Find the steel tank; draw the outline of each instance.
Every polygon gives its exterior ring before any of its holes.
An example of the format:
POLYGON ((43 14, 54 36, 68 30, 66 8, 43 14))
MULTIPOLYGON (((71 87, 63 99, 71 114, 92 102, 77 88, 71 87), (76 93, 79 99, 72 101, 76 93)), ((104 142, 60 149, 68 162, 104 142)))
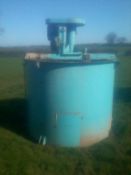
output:
POLYGON ((45 56, 36 55, 25 59, 25 73, 26 87, 28 106, 28 128, 29 132, 33 139, 43 144, 60 146, 73 147, 80 147, 89 146, 98 142, 108 136, 111 128, 112 118, 113 92, 114 81, 115 65, 115 56, 111 54, 88 54, 88 57, 84 57, 80 58, 80 55, 71 53, 69 55, 65 54, 58 55, 50 54, 45 56))
POLYGON ((29 116, 28 122, 29 126, 30 133, 36 140, 43 139, 48 144, 58 145, 63 146, 87 146, 94 143, 99 141, 104 138, 108 136, 111 127, 112 115, 113 88, 114 76, 114 62, 93 63, 89 64, 77 63, 54 62, 50 63, 46 62, 41 62, 39 68, 36 61, 26 61, 25 69, 27 82, 26 80, 28 102, 29 116))

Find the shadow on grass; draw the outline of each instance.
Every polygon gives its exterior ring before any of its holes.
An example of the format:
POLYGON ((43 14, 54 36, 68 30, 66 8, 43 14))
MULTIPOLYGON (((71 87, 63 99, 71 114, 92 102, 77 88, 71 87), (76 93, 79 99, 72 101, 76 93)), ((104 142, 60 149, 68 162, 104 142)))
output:
POLYGON ((117 101, 127 102, 131 102, 131 87, 127 87, 123 88, 115 88, 114 99, 117 103, 117 101))
POLYGON ((21 135, 26 138, 29 139, 28 133, 27 130, 27 103, 25 99, 11 99, 7 100, 1 100, 0 103, 0 126, 7 129, 12 131, 20 135, 21 135))

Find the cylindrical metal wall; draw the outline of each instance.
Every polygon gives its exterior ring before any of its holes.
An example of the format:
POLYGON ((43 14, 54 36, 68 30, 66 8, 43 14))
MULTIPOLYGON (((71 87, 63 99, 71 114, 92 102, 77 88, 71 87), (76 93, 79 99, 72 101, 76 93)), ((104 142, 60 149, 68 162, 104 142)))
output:
POLYGON ((33 138, 42 142, 46 142, 46 144, 74 147, 84 146, 88 146, 93 144, 108 136, 111 127, 112 113, 113 92, 114 72, 114 62, 108 62, 85 64, 81 63, 55 62, 39 62, 39 63, 35 60, 25 60, 25 68, 26 80, 27 92, 29 115, 28 122, 28 126, 30 134, 33 138))

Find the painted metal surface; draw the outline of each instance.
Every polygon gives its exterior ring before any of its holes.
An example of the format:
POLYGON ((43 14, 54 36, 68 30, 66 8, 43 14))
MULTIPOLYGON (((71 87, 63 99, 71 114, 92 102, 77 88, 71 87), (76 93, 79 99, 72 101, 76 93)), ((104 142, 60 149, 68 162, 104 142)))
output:
POLYGON ((70 25, 74 24, 73 25, 81 26, 85 25, 85 20, 84 20, 80 18, 71 18, 63 19, 59 18, 61 19, 48 18, 47 20, 46 18, 46 23, 49 24, 55 24, 59 25, 64 24, 62 25, 72 24, 70 25))
POLYGON ((53 62, 44 62, 40 61, 38 67, 35 60, 25 60, 25 68, 26 78, 27 94, 29 114, 28 123, 31 136, 36 140, 41 142, 45 144, 45 139, 47 144, 62 146, 73 147, 88 146, 93 144, 108 136, 111 127, 112 113, 113 90, 114 74, 114 62, 110 62, 107 64, 102 63, 98 64, 94 64, 71 63, 61 62, 57 63, 53 62))
POLYGON ((54 145, 72 147, 79 147, 91 145, 107 137, 111 128, 112 114, 113 88, 115 64, 116 58, 114 54, 102 53, 88 53, 86 48, 84 54, 74 51, 76 28, 85 24, 84 20, 75 18, 76 19, 47 19, 47 32, 48 38, 51 44, 51 49, 52 53, 48 54, 28 53, 25 58, 25 70, 27 91, 28 107, 28 111, 29 115, 28 120, 28 126, 30 134, 33 138, 43 145, 47 144, 54 145))
POLYGON ((62 58, 68 59, 68 56, 71 56, 73 60, 74 59, 79 59, 82 58, 82 53, 80 52, 74 52, 75 41, 76 35, 76 31, 77 27, 82 26, 85 24, 85 21, 81 19, 77 18, 72 18, 74 19, 47 19, 46 22, 47 26, 47 30, 48 40, 50 41, 51 49, 51 50, 53 54, 50 54, 50 58, 54 59, 58 59, 59 58, 64 59, 62 58), (74 57, 75 55, 75 58, 74 57))

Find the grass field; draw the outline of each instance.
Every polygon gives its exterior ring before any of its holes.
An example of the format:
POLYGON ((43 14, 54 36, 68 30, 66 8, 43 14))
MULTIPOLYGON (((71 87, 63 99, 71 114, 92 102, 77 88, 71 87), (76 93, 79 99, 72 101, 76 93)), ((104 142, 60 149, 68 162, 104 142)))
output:
MULTIPOLYGON (((119 59, 120 63, 116 69, 115 88, 113 112, 113 123, 111 132, 110 137, 95 145, 87 149, 87 148, 82 149, 78 148, 73 149, 71 148, 58 148, 46 146, 45 147, 31 142, 28 138, 26 132, 26 103, 24 90, 23 67, 23 62, 20 56, 15 57, 8 55, 1 55, 0 58, 0 175, 68 175, 131 175, 131 56, 120 54, 119 59)), ((122 53, 125 48, 116 48, 122 53)))

